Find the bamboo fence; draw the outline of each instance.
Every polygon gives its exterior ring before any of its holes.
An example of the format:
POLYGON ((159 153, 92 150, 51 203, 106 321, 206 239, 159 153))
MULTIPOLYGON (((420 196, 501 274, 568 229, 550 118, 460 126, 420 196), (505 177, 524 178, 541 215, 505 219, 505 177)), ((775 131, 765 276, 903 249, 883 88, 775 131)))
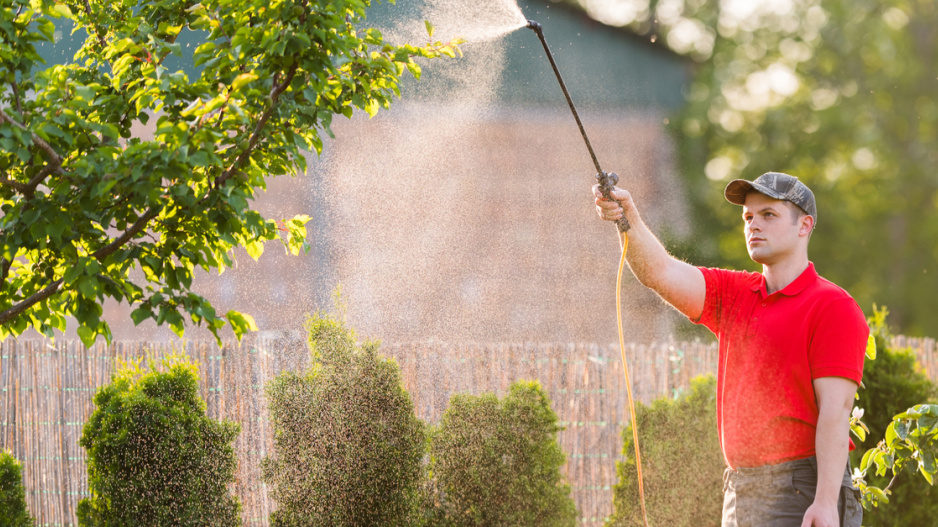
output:
MULTIPOLYGON (((240 464, 232 490, 241 500, 245 525, 267 525, 270 512, 275 508, 261 479, 259 465, 272 447, 264 390, 265 384, 283 370, 304 368, 308 359, 304 342, 296 333, 266 335, 237 345, 206 342, 117 343, 86 348, 76 342, 8 339, 0 344, 0 448, 8 449, 22 462, 29 509, 42 526, 74 526, 77 502, 88 495, 84 451, 78 444, 83 426, 93 410, 93 393, 106 383, 120 360, 165 356, 175 351, 183 352, 199 364, 201 391, 211 418, 236 420, 243 427, 235 445, 240 464)), ((548 392, 564 429, 558 439, 568 458, 564 469, 584 525, 599 525, 611 513, 612 487, 616 483, 615 462, 621 458, 621 432, 629 418, 619 350, 617 345, 520 343, 498 344, 426 342, 382 345, 382 353, 395 358, 401 367, 403 382, 413 398, 419 418, 436 423, 453 393, 503 392, 516 379, 538 379, 548 392)), ((645 404, 660 396, 675 397, 688 387, 692 377, 716 371, 717 346, 713 343, 678 343, 628 344, 627 353, 635 397, 645 404)), ((934 339, 913 339, 899 336, 892 344, 913 349, 924 372, 933 380, 938 380, 938 358, 934 339)))

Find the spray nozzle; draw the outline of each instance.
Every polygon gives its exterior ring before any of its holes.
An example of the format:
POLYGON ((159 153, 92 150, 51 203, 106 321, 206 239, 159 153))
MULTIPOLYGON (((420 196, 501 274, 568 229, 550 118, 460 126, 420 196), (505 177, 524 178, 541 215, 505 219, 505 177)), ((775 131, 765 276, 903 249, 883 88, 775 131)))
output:
POLYGON ((527 25, 525 26, 533 30, 537 33, 541 33, 542 31, 542 27, 538 22, 531 20, 527 20, 527 25))

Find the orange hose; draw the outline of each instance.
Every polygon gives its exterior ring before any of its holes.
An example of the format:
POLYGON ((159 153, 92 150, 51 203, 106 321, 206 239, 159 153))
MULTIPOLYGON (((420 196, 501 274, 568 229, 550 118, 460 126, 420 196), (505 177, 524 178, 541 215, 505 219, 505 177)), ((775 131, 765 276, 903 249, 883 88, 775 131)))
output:
POLYGON ((621 357, 627 390, 631 425, 632 429, 639 489, 642 514, 645 527, 648 527, 644 490, 641 459, 634 402, 626 357, 621 312, 621 288, 623 272, 626 261, 626 254, 628 246, 628 233, 621 233, 622 252, 618 270, 616 289, 616 302, 618 334, 621 357))

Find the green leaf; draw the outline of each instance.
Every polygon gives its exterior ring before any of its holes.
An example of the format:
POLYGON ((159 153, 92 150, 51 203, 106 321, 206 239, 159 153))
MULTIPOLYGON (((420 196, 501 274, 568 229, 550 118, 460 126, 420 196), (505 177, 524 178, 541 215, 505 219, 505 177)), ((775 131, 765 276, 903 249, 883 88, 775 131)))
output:
POLYGON ((77 327, 77 333, 85 347, 88 348, 92 347, 95 341, 96 337, 96 332, 92 329, 84 325, 77 327))
POLYGON ((895 431, 899 439, 904 440, 908 438, 910 427, 910 423, 904 420, 895 421, 895 431))
POLYGON ((135 326, 140 324, 143 321, 152 316, 152 311, 147 307, 141 307, 136 309, 131 312, 131 318, 133 321, 135 326))
POLYGON ((898 440, 898 435, 896 431, 896 422, 894 421, 889 424, 886 430, 885 435, 885 439, 886 445, 891 449, 898 440))
POLYGON ((889 499, 886 493, 881 489, 877 487, 867 487, 867 489, 872 495, 875 501, 885 504, 889 504, 889 499))
POLYGON ((263 241, 258 240, 254 240, 245 244, 244 246, 249 256, 256 261, 260 258, 264 251, 264 245, 263 241))
POLYGON ((865 353, 867 358, 871 360, 875 360, 877 353, 875 339, 873 334, 869 334, 868 340, 865 353))
POLYGON ((68 6, 63 3, 56 2, 52 8, 53 12, 57 13, 61 17, 72 19, 73 18, 73 14, 68 6))
POLYGON ((366 104, 364 109, 368 113, 369 117, 374 117, 378 113, 379 109, 379 105, 378 101, 374 99, 370 99, 366 104))
POLYGON ((232 310, 230 310, 226 315, 227 320, 231 325, 237 339, 240 341, 243 335, 249 331, 258 331, 258 328, 252 316, 232 310))
POLYGON ((865 441, 866 436, 866 432, 861 426, 855 425, 851 425, 851 431, 856 435, 860 442, 865 441))
POLYGON ((435 29, 433 25, 429 20, 425 20, 425 25, 428 35, 428 37, 432 38, 434 33, 434 29, 435 29))
POLYGON ((878 450, 874 448, 871 448, 864 454, 861 460, 859 467, 860 471, 865 473, 870 467, 870 463, 873 458, 873 454, 878 450))
POLYGON ((233 82, 232 86, 235 91, 239 91, 242 87, 258 79, 258 76, 252 73, 245 73, 237 76, 233 82))

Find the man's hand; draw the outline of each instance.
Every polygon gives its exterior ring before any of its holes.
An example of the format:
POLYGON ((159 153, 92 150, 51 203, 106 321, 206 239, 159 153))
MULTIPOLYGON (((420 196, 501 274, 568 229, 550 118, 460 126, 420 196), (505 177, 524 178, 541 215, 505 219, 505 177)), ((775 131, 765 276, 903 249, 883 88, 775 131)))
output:
POLYGON ((807 509, 802 523, 802 527, 839 527, 840 523, 838 510, 836 501, 832 504, 821 504, 816 501, 807 509))
POLYGON ((593 191, 595 198, 596 209, 598 214, 601 219, 609 221, 614 221, 620 219, 625 214, 628 220, 628 216, 635 208, 630 194, 626 191, 614 186, 610 194, 614 200, 607 200, 603 195, 598 184, 593 186, 593 191))
POLYGON ((635 210, 635 205, 632 201, 632 195, 618 187, 613 187, 610 193, 612 200, 607 200, 599 189, 599 185, 593 185, 593 195, 596 199, 596 213, 603 219, 607 221, 615 221, 622 217, 626 209, 631 210, 635 210))

